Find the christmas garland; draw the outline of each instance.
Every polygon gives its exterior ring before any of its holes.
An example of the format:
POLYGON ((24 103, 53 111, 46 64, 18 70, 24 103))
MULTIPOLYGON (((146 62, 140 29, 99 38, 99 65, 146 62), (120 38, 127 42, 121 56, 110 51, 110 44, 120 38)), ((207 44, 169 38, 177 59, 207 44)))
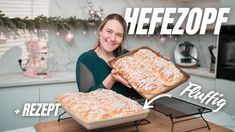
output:
POLYGON ((98 26, 99 25, 101 21, 99 20, 89 20, 76 18, 75 16, 73 17, 66 18, 56 17, 49 17, 42 15, 38 16, 33 19, 27 18, 29 17, 21 18, 17 17, 13 18, 10 18, 6 16, 5 15, 0 9, 0 29, 4 28, 5 30, 10 31, 16 32, 19 30, 27 30, 30 32, 37 30, 46 29, 47 29, 50 27, 54 28, 58 31, 69 30, 73 28, 78 28, 82 26, 83 26, 84 30, 88 30, 88 25, 94 25, 98 26))
MULTIPOLYGON (((13 33, 18 34, 17 31, 20 30, 27 30, 30 32, 35 32, 35 30, 46 30, 49 28, 53 28, 58 31, 56 32, 65 31, 69 31, 72 29, 76 29, 81 27, 82 26, 85 32, 86 31, 87 31, 89 26, 96 26, 98 27, 101 22, 101 19, 97 20, 95 19, 89 20, 85 19, 81 19, 74 17, 65 18, 57 17, 49 17, 42 15, 38 16, 33 19, 27 18, 29 17, 21 18, 17 17, 13 18, 10 18, 6 16, 5 15, 0 9, 0 31, 1 33, 4 29, 4 32, 8 32, 12 31, 13 33)), ((159 36, 160 34, 161 25, 160 25, 156 27, 156 28, 153 35, 150 36, 159 36)), ((168 28, 171 29, 174 27, 174 24, 170 24, 169 23, 168 28)), ((142 28, 148 29, 150 25, 146 25, 142 28)), ((174 37, 177 37, 177 35, 174 35, 174 37)), ((168 35, 164 35, 162 36, 166 36, 168 35)), ((129 26, 128 29, 129 31, 129 26)))

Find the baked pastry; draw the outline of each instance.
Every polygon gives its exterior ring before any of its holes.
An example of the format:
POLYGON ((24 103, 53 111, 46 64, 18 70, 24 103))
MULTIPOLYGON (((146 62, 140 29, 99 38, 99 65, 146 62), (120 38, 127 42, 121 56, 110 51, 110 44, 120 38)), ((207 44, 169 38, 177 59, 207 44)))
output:
POLYGON ((173 64, 169 64, 166 68, 163 68, 163 69, 159 71, 159 78, 162 83, 166 86, 173 86, 182 81, 184 77, 184 76, 180 71, 180 70, 176 68, 173 64))
POLYGON ((63 107, 67 110, 71 112, 79 118, 83 120, 88 122, 99 121, 112 118, 126 116, 132 114, 140 113, 144 111, 143 110, 142 106, 135 101, 128 98, 111 90, 102 89, 98 89, 98 90, 87 93, 78 92, 76 93, 64 93, 56 97, 57 101, 62 104, 63 107))
POLYGON ((155 72, 156 73, 157 73, 165 67, 171 63, 171 62, 166 60, 161 57, 157 56, 155 53, 150 50, 146 49, 141 49, 133 55, 138 61, 142 63, 150 65, 147 67, 151 68, 151 70, 155 72))
POLYGON ((143 63, 147 65, 147 67, 151 68, 152 72, 154 72, 155 75, 159 77, 159 80, 164 84, 162 85, 169 86, 173 86, 181 81, 183 78, 184 77, 180 70, 170 61, 163 58, 152 51, 147 49, 141 49, 133 55, 141 63, 143 63))
POLYGON ((141 94, 144 95, 156 95, 168 91, 178 84, 186 79, 184 74, 170 61, 157 54, 151 50, 147 48, 141 48, 133 52, 118 58, 110 64, 114 67, 112 68, 116 69, 123 77, 123 78, 127 80, 127 82, 141 94))
POLYGON ((153 95, 159 92, 164 90, 164 88, 160 82, 159 81, 158 76, 157 76, 147 67, 142 63, 139 62, 135 57, 131 56, 126 56, 121 59, 119 59, 113 64, 116 68, 119 73, 135 88, 140 92, 142 93, 149 94, 153 94, 153 95))

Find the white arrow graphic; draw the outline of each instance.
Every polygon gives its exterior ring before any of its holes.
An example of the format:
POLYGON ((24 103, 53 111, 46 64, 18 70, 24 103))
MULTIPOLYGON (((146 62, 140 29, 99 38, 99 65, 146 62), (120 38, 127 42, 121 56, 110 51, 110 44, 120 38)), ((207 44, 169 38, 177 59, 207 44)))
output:
POLYGON ((148 102, 147 98, 145 101, 145 103, 143 109, 146 109, 153 108, 152 104, 151 106, 150 104, 156 100, 162 97, 170 97, 171 99, 172 95, 170 94, 163 94, 156 96, 148 102))

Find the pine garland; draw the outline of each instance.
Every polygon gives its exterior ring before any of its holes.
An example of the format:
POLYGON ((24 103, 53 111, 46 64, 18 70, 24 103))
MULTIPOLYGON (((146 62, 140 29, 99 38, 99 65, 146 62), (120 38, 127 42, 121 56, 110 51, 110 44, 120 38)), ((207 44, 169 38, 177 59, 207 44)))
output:
POLYGON ((10 18, 6 16, 5 15, 0 9, 0 28, 4 28, 5 30, 10 31, 16 32, 19 30, 27 30, 30 32, 37 30, 43 29, 47 29, 50 27, 54 28, 58 31, 70 30, 70 29, 74 28, 78 28, 82 26, 85 29, 83 30, 88 30, 88 25, 92 25, 91 24, 98 26, 99 25, 101 21, 99 20, 89 20, 76 18, 75 16, 73 17, 66 18, 56 17, 48 17, 43 15, 37 16, 37 17, 33 19, 29 19, 28 17, 22 18, 17 17, 13 18, 10 18))
MULTIPOLYGON (((75 29, 83 27, 84 30, 87 31, 89 26, 90 25, 94 25, 98 27, 101 22, 101 20, 93 20, 81 19, 74 17, 65 18, 57 17, 49 17, 42 15, 38 16, 33 19, 27 18, 29 17, 21 18, 17 17, 13 18, 10 18, 6 16, 5 15, 0 9, 0 31, 3 30, 10 32, 12 31, 13 33, 18 34, 18 32, 16 31, 23 30, 27 30, 30 32, 35 32, 35 30, 41 30, 51 28, 53 28, 59 32, 60 31, 68 31, 72 29, 75 29)), ((157 35, 157 37, 160 33, 161 25, 160 25, 156 27, 156 28, 153 35, 157 35)), ((174 24, 170 24, 169 23, 168 28, 171 29, 174 27, 174 24)), ((145 25, 144 28, 147 29, 149 28, 149 25, 145 25)), ((175 34, 174 37, 177 37, 175 34)))

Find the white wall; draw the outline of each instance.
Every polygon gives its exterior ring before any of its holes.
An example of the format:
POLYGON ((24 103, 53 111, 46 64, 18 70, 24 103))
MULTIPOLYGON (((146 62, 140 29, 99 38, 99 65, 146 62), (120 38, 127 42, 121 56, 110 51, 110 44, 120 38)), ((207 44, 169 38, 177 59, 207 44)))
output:
POLYGON ((220 7, 226 7, 230 8, 230 14, 228 16, 229 20, 228 18, 228 23, 226 24, 235 24, 235 16, 234 18, 235 14, 235 1, 233 0, 220 0, 220 7))
POLYGON ((235 81, 231 81, 222 79, 216 79, 216 88, 215 90, 223 94, 223 97, 222 98, 226 99, 227 103, 225 107, 222 110, 233 115, 235 115, 235 95, 234 97, 235 89, 235 81))
MULTIPOLYGON (((72 32, 75 36, 74 42, 70 43, 64 39, 67 32, 60 32, 60 35, 56 35, 56 31, 52 30, 49 30, 49 39, 48 44, 49 48, 48 65, 50 71, 55 71, 74 70, 76 61, 79 55, 84 52, 94 47, 97 39, 95 32, 96 28, 91 29, 85 34, 83 34, 84 31, 81 27, 80 29, 72 30, 72 32)), ((202 37, 197 35, 193 39, 186 37, 179 38, 178 40, 169 40, 164 43, 160 43, 159 38, 154 37, 140 36, 137 37, 133 36, 129 36, 125 45, 127 49, 134 49, 144 45, 148 46, 156 50, 160 51, 163 55, 168 56, 173 59, 173 55, 174 49, 176 45, 185 41, 189 41, 193 40, 193 44, 195 44, 198 49, 200 56, 200 62, 202 67, 209 67, 209 53, 207 49, 208 45, 216 45, 216 36, 206 35, 202 37)), ((108 0, 94 0, 93 3, 96 9, 101 6, 104 10, 104 16, 105 16, 111 13, 118 13, 124 16, 125 8, 128 7, 184 7, 198 6, 204 8, 206 4, 212 7, 218 7, 219 3, 218 0, 212 0, 202 1, 198 2, 192 1, 187 2, 179 0, 148 0, 144 1, 140 0, 116 0, 112 1, 108 0)), ((75 16, 78 18, 88 19, 88 5, 86 0, 76 0, 78 1, 70 0, 59 0, 55 1, 51 0, 49 2, 49 16, 57 16, 66 17, 75 16)), ((12 69, 7 69, 8 62, 3 62, 3 60, 10 60, 13 58, 17 58, 17 56, 8 55, 7 58, 0 58, 0 64, 6 63, 4 68, 0 66, 0 73, 4 73, 21 72, 18 63, 13 64, 12 69)))
MULTIPOLYGON (((96 29, 89 30, 84 36, 82 28, 77 31, 72 30, 75 35, 75 42, 72 44, 67 44, 61 36, 51 36, 49 44, 51 48, 51 52, 52 52, 54 56, 53 60, 55 60, 55 65, 51 66, 54 68, 51 70, 64 70, 68 68, 70 69, 74 69, 74 64, 78 56, 82 53, 88 50, 93 48, 96 44, 97 38, 96 34, 94 33, 96 29), (60 60, 57 59, 63 57, 65 57, 69 59, 60 60), (63 53, 58 53, 58 51, 63 51, 63 53)), ((153 0, 146 1, 136 0, 117 0, 113 1, 107 0, 97 0, 93 2, 94 6, 98 11, 97 7, 102 7, 104 10, 104 16, 113 13, 118 13, 124 16, 125 11, 126 7, 167 7, 171 6, 175 7, 184 5, 182 2, 173 1, 153 0)), ((88 3, 84 0, 75 1, 71 0, 66 1, 55 1, 51 0, 50 3, 50 16, 60 16, 64 17, 75 16, 81 18, 88 19, 88 3)), ((129 50, 137 48, 141 46, 146 45, 162 52, 163 55, 172 56, 172 50, 177 42, 175 41, 169 41, 165 44, 160 44, 156 37, 151 37, 141 36, 139 37, 129 36, 124 46, 129 50)))

